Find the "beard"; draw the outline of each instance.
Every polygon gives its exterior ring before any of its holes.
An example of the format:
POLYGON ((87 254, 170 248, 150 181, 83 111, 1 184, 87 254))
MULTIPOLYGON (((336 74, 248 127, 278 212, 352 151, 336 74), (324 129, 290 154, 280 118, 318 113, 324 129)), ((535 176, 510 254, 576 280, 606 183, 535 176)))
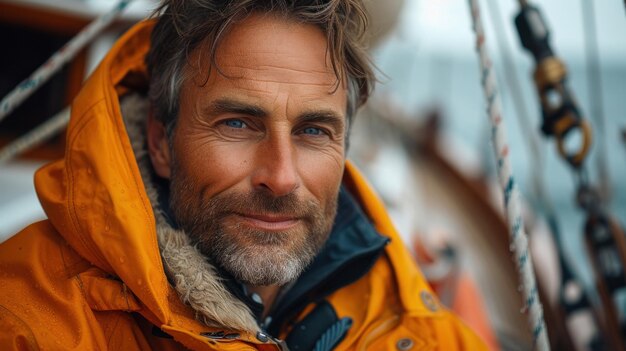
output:
POLYGON ((332 228, 337 208, 337 194, 328 199, 323 205, 312 199, 301 199, 294 193, 279 197, 274 196, 266 189, 253 190, 248 193, 225 191, 206 199, 202 188, 185 175, 180 167, 173 167, 170 182, 170 207, 178 224, 184 230, 201 253, 230 274, 240 282, 256 286, 283 285, 296 279, 313 260, 326 241, 332 228), (252 227, 240 216, 244 214, 284 216, 299 219, 296 225, 284 230, 267 231, 252 227))

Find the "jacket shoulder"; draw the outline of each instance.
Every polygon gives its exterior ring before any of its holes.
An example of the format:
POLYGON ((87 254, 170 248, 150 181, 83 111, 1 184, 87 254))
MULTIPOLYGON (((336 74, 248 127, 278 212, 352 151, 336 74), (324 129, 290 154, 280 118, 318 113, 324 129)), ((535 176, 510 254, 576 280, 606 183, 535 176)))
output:
POLYGON ((15 281, 30 279, 33 283, 46 278, 62 278, 73 275, 91 265, 76 253, 51 224, 48 219, 31 224, 0 245, 0 261, 6 273, 2 280, 15 281))
POLYGON ((0 277, 2 288, 0 292, 0 335, 0 349, 4 350, 25 349, 96 349, 105 344, 103 335, 98 336, 100 329, 93 313, 87 304, 76 280, 76 275, 91 265, 73 251, 49 222, 45 220, 31 225, 0 245, 0 277))
MULTIPOLYGON (((483 341, 456 316, 440 303, 417 268, 397 272, 388 255, 399 254, 394 250, 389 250, 381 256, 368 274, 358 281, 333 294, 329 299, 339 317, 350 317, 353 321, 353 325, 342 345, 348 349, 368 350, 407 349, 432 350, 486 350, 487 348, 483 341), (403 301, 407 296, 411 299, 410 303, 403 301), (410 274, 406 272, 418 272, 418 274, 410 274)), ((417 265, 413 261, 407 264, 417 265)))

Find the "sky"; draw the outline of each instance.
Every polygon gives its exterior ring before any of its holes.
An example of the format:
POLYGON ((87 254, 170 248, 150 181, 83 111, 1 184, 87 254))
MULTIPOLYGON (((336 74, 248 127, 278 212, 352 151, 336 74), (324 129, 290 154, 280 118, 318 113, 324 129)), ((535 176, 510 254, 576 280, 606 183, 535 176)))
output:
MULTIPOLYGON (((582 3, 594 1, 600 53, 605 60, 617 60, 626 57, 626 6, 623 0, 536 0, 530 2, 540 7, 552 30, 554 47, 562 55, 575 57, 583 52, 584 42, 582 19, 582 3)), ((458 55, 466 55, 472 51, 470 36, 471 32, 467 0, 393 0, 397 2, 404 2, 404 8, 401 15, 401 33, 424 49, 458 55)), ((63 8, 67 11, 80 14, 104 13, 118 1, 110 0, 1 0, 8 2, 29 3, 39 6, 63 8), (82 3, 81 7, 76 5, 82 3)), ((501 17, 512 19, 518 10, 518 0, 480 0, 479 3, 485 15, 485 21, 490 28, 492 23, 488 18, 488 3, 499 4, 501 17)), ((133 0, 124 16, 140 17, 148 15, 158 0, 133 0)), ((505 30, 508 36, 517 43, 517 36, 512 31, 514 27, 508 26, 505 30)), ((364 0, 370 2, 379 0, 364 0)))
MULTIPOLYGON (((539 7, 551 31, 553 47, 559 54, 571 59, 575 59, 584 54, 583 2, 593 1, 594 5, 600 55, 604 60, 611 61, 623 60, 626 56, 626 7, 624 1, 618 0, 541 0, 531 2, 539 7)), ((467 0, 407 0, 403 14, 401 31, 406 37, 424 50, 459 55, 466 55, 473 52, 472 34, 467 0)), ((514 0, 496 0, 501 15, 507 24, 505 31, 511 43, 519 44, 519 41, 512 25, 508 25, 519 10, 519 3, 514 0)), ((495 0, 480 0, 479 4, 487 27, 487 33, 493 33, 492 21, 490 19, 490 3, 495 3, 495 0)))

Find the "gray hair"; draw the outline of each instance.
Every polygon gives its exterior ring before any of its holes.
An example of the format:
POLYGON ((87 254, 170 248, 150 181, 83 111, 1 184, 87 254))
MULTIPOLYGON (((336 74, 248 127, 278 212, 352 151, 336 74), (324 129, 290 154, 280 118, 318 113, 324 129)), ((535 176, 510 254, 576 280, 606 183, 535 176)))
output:
POLYGON ((345 77, 347 83, 348 97, 346 113, 349 127, 358 108, 366 102, 374 85, 375 78, 371 63, 363 46, 363 39, 368 20, 362 0, 168 0, 164 0, 152 15, 158 19, 152 33, 150 50, 146 58, 150 81, 149 95, 155 117, 165 125, 169 136, 174 128, 178 113, 179 95, 182 84, 187 79, 186 70, 190 53, 200 45, 208 45, 211 62, 214 67, 217 47, 228 29, 236 22, 255 12, 272 13, 303 23, 313 24, 320 28, 326 35, 332 67, 337 79, 336 89, 345 77))

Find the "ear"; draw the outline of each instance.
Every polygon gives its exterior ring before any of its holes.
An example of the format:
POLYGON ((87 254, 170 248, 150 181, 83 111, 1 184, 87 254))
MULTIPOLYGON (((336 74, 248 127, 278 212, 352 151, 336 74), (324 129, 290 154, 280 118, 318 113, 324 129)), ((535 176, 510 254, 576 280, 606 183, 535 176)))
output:
POLYGON ((164 124, 154 118, 153 112, 150 111, 147 124, 147 137, 148 149, 154 170, 160 177, 168 179, 170 178, 171 170, 171 153, 168 138, 164 124))

